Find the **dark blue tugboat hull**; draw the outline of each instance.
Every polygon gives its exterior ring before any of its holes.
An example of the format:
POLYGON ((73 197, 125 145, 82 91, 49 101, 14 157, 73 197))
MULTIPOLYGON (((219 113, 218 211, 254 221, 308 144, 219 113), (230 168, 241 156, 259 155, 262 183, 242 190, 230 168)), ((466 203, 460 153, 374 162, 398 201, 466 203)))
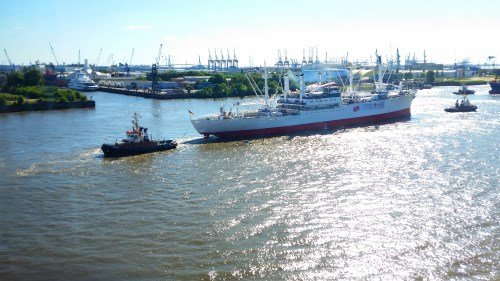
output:
POLYGON ((149 153, 174 149, 177 147, 177 143, 174 141, 163 141, 159 142, 153 142, 146 144, 142 143, 136 144, 103 144, 101 148, 103 152, 105 157, 122 157, 142 154, 149 153))

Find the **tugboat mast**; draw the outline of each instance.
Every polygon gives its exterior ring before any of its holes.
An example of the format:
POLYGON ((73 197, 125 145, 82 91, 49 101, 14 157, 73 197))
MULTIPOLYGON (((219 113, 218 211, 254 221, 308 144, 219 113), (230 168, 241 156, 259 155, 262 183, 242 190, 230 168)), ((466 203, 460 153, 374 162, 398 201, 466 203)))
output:
POLYGON ((133 126, 133 130, 139 130, 138 120, 139 116, 136 112, 135 112, 133 116, 134 119, 132 120, 133 126))

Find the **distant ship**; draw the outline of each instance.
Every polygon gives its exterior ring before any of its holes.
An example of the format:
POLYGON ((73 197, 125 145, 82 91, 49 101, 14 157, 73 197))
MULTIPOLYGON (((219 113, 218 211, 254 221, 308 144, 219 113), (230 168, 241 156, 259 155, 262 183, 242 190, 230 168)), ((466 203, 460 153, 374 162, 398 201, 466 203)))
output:
MULTIPOLYGON (((415 91, 403 91, 401 84, 397 91, 388 92, 382 82, 382 74, 376 84, 375 91, 364 97, 359 95, 352 87, 352 78, 348 90, 342 95, 338 86, 334 83, 329 83, 318 86, 316 90, 305 93, 304 75, 300 75, 300 93, 291 94, 289 88, 289 75, 284 75, 284 95, 279 98, 275 107, 271 106, 269 101, 267 71, 265 67, 264 72, 264 106, 255 111, 238 112, 227 111, 221 106, 219 114, 207 115, 197 119, 192 118, 191 121, 194 127, 198 132, 206 137, 212 135, 222 138, 237 138, 279 135, 297 132, 328 129, 335 128, 341 126, 368 123, 402 117, 411 116, 411 105, 416 93, 415 91)), ((257 85, 249 79, 250 83, 257 85)))
POLYGON ((499 83, 496 79, 490 82, 489 83, 491 87, 491 90, 488 92, 491 94, 500 94, 500 81, 499 83))
POLYGON ((453 92, 453 94, 460 95, 472 95, 476 92, 473 90, 468 89, 465 85, 461 85, 463 86, 460 86, 459 90, 455 92, 453 92))
POLYGON ((98 90, 99 87, 84 73, 76 73, 76 76, 71 79, 68 84, 68 88, 76 90, 81 91, 93 91, 98 90))

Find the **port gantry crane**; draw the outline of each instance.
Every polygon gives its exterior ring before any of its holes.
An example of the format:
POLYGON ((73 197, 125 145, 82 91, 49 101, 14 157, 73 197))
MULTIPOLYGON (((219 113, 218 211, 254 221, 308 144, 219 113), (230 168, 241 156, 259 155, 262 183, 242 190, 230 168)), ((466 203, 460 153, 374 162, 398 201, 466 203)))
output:
POLYGON ((15 70, 15 66, 12 62, 5 48, 4 51, 4 52, 7 59, 9 63, 9 64, 12 68, 12 70, 15 70))
POLYGON ((158 81, 158 70, 161 54, 162 48, 162 44, 160 44, 158 55, 156 58, 155 63, 152 64, 151 78, 152 82, 152 92, 155 93, 159 92, 160 90, 160 89, 158 81))

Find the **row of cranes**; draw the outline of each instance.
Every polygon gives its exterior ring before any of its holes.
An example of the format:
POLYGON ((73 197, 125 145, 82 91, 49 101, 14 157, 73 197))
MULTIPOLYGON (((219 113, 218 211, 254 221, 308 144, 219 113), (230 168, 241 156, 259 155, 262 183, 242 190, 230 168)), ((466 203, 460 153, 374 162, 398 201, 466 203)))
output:
MULTIPOLYGON (((214 57, 212 57, 212 54, 210 48, 208 51, 208 70, 219 71, 229 71, 227 70, 238 68, 238 65, 239 61, 236 56, 235 51, 234 47, 233 49, 233 57, 231 58, 229 51, 229 49, 227 49, 227 57, 224 57, 223 51, 221 47, 220 50, 220 57, 218 56, 216 47, 215 49, 214 47, 214 57)), ((200 65, 201 63, 201 59, 199 63, 200 65)))

